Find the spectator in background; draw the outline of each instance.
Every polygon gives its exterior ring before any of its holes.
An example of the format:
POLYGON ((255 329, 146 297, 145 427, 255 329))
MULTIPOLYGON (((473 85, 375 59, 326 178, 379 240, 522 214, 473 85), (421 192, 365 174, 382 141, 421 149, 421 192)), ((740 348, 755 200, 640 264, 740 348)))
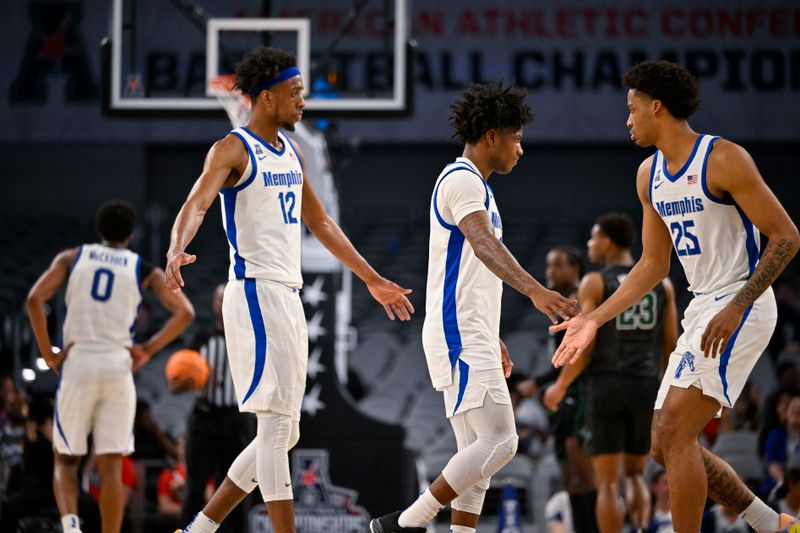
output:
POLYGON ((795 363, 787 360, 778 364, 776 371, 776 375, 778 383, 778 389, 768 396, 764 403, 761 429, 759 435, 759 455, 763 456, 765 452, 765 443, 770 432, 785 423, 786 407, 790 398, 796 394, 800 394, 800 373, 795 363))
POLYGON ((786 412, 786 427, 779 427, 772 430, 768 436, 765 447, 765 456, 769 477, 769 484, 763 488, 771 490, 774 486, 782 481, 787 467, 800 466, 800 395, 795 395, 789 400, 786 412))
POLYGON ((798 300, 797 283, 789 277, 783 277, 774 282, 774 288, 777 306, 778 318, 774 333, 768 345, 768 349, 774 361, 779 360, 784 353, 795 355, 800 354, 800 307, 798 300))
POLYGON ((177 526, 186 492, 186 485, 187 479, 185 457, 185 438, 182 434, 178 439, 177 445, 178 457, 176 462, 171 466, 163 469, 159 474, 157 490, 159 514, 165 519, 164 523, 168 522, 170 526, 164 529, 173 529, 177 526))
POLYGON ((8 409, 11 402, 18 394, 17 388, 12 376, 8 375, 2 375, 0 378, 0 427, 3 426, 8 418, 8 409))
MULTIPOLYGON (((52 486, 54 459, 52 439, 53 429, 53 398, 37 398, 32 401, 30 407, 30 415, 24 443, 24 452, 17 490, 9 494, 3 505, 0 514, 0 532, 16 532, 22 521, 39 516, 45 521, 49 518, 57 524, 59 512, 57 508, 52 486)), ((78 497, 79 513, 83 520, 83 533, 100 533, 100 519, 98 506, 86 492, 81 492, 78 497)), ((60 524, 55 526, 60 529, 60 524)))
POLYGON ((650 491, 653 497, 652 514, 649 524, 648 533, 673 533, 668 483, 666 470, 660 468, 652 474, 650 484, 650 491))
POLYGON ((8 394, 6 399, 7 403, 5 410, 5 420, 0 427, 0 495, 12 487, 6 487, 15 470, 20 469, 23 461, 23 448, 26 431, 26 423, 28 416, 28 404, 26 395, 22 393, 8 394))
POLYGON ((796 516, 800 515, 800 467, 794 466, 787 469, 782 483, 775 492, 774 499, 769 503, 774 510, 796 516))
POLYGON ((741 518, 736 511, 730 509, 717 504, 715 504, 705 512, 703 518, 701 526, 701 533, 749 533, 752 531, 746 521, 741 518))

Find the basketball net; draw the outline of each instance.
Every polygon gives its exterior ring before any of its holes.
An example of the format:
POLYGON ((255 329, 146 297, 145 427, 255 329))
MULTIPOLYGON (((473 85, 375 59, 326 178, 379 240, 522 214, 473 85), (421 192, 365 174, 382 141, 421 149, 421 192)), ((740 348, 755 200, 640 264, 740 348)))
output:
POLYGON ((208 81, 208 92, 216 97, 226 112, 234 129, 246 124, 250 115, 250 97, 234 87, 235 81, 235 76, 231 74, 218 76, 208 81))

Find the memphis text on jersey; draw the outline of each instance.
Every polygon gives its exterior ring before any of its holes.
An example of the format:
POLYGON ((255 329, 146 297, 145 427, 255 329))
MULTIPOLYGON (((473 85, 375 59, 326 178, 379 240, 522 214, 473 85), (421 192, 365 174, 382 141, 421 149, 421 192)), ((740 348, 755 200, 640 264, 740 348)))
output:
POLYGON ((686 197, 680 200, 674 201, 661 201, 654 203, 660 215, 664 218, 672 216, 680 216, 703 211, 704 209, 702 198, 686 197))
POLYGON ((302 185, 303 181, 302 172, 292 171, 279 173, 277 172, 270 172, 268 171, 262 172, 264 185, 265 187, 282 186, 302 185))

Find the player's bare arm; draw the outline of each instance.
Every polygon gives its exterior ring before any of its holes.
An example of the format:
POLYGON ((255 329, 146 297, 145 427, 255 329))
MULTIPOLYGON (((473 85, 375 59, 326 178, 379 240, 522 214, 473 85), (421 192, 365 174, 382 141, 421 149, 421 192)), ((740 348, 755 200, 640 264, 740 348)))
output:
MULTIPOLYGON (((379 275, 358 252, 336 222, 330 217, 307 179, 303 179, 303 189, 302 218, 309 230, 340 262, 346 266, 366 284, 373 298, 383 306, 390 320, 395 320, 395 315, 403 321, 409 320, 414 312, 413 306, 406 296, 413 290, 403 288, 391 281, 379 275)), ((293 142, 304 168, 305 167, 302 153, 297 145, 293 142)))
POLYGON ((553 332, 567 330, 566 334, 552 359, 553 364, 558 367, 568 363, 575 363, 595 336, 597 330, 600 326, 637 302, 668 274, 672 247, 672 242, 669 232, 650 202, 649 194, 650 174, 653 157, 651 156, 640 165, 637 174, 637 191, 643 207, 642 240, 643 252, 640 259, 617 290, 595 310, 585 315, 580 315, 566 322, 550 328, 553 332))
POLYGON ((501 338, 499 342, 500 345, 501 361, 504 376, 507 380, 510 377, 512 372, 514 363, 512 361, 507 347, 501 338))
POLYGON ((529 298, 537 309, 548 317, 554 325, 558 322, 558 317, 565 319, 575 315, 579 312, 576 301, 565 298, 556 292, 545 288, 527 272, 521 266, 500 240, 494 235, 488 213, 482 210, 467 214, 460 222, 458 226, 472 248, 477 258, 482 262, 499 278, 504 282, 529 298))
POLYGON ((711 193, 722 198, 731 198, 754 224, 769 240, 751 277, 724 309, 710 321, 701 339, 701 348, 706 356, 714 357, 725 350, 728 340, 739 325, 745 311, 780 275, 797 252, 800 239, 797 228, 778 200, 765 183, 750 155, 741 147, 729 141, 719 138, 708 158, 707 183, 711 193))
MULTIPOLYGON (((546 389, 543 398, 543 404, 552 411, 556 410, 566 394, 567 390, 589 364, 594 347, 594 340, 592 340, 585 350, 585 355, 575 364, 566 366, 562 368, 557 379, 546 389)), ((583 313, 587 313, 597 308, 603 299, 604 289, 604 284, 602 276, 599 272, 590 272, 583 277, 579 285, 578 294, 578 301, 583 313)))
POLYGON ((134 345, 130 350, 133 360, 133 371, 137 370, 158 352, 178 337, 194 320, 195 312, 191 303, 183 293, 171 291, 167 286, 165 272, 159 268, 155 268, 142 282, 142 288, 152 291, 159 301, 171 315, 162 328, 142 345, 134 345))
POLYGON ((54 258, 50 266, 37 280, 29 292, 27 299, 27 308, 30 322, 39 350, 40 355, 51 369, 58 373, 58 369, 65 359, 71 346, 67 346, 58 354, 53 354, 53 348, 47 326, 47 321, 45 311, 45 303, 50 300, 67 280, 70 267, 74 262, 78 252, 78 248, 72 248, 61 252, 54 258))
POLYGON ((678 316, 674 286, 669 278, 665 278, 662 282, 665 294, 665 305, 663 319, 662 350, 661 372, 665 372, 668 362, 670 356, 675 349, 678 337, 678 316))
POLYGON ((186 249, 196 234, 209 208, 222 188, 232 186, 237 183, 247 167, 248 159, 247 151, 241 141, 233 135, 229 135, 213 145, 207 154, 202 173, 193 186, 187 199, 179 211, 171 232, 170 245, 167 255, 166 276, 166 287, 173 291, 179 291, 185 285, 180 272, 181 267, 192 263, 196 260, 196 256, 186 253, 186 249))

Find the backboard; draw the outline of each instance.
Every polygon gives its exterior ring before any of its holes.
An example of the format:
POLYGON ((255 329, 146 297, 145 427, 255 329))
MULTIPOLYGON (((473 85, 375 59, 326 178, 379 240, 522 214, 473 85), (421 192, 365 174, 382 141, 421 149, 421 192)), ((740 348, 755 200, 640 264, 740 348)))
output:
POLYGON ((407 115, 411 112, 412 89, 407 0, 354 0, 350 2, 328 2, 320 0, 299 0, 280 4, 266 0, 112 0, 112 11, 108 37, 103 46, 103 107, 106 114, 126 117, 199 116, 223 112, 221 106, 208 90, 208 81, 220 74, 230 74, 246 52, 263 44, 295 52, 306 90, 306 113, 311 116, 364 118, 407 115))

